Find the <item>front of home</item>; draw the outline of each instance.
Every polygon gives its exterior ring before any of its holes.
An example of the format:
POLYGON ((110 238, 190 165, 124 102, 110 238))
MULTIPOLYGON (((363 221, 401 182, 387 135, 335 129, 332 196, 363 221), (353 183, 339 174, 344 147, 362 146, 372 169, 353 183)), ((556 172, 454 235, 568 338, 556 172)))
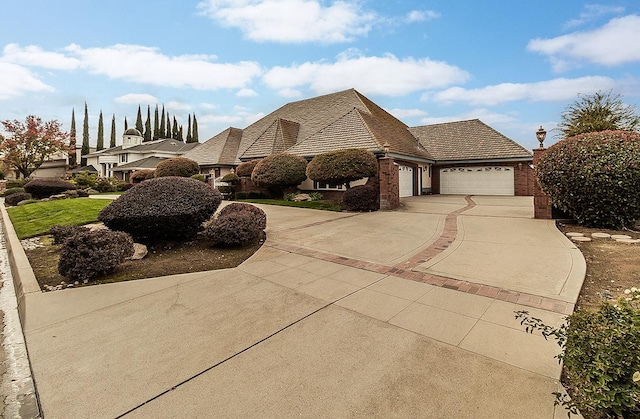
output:
MULTIPOLYGON (((357 148, 369 150, 380 159, 391 158, 397 171, 397 182, 400 197, 433 193, 475 195, 531 195, 532 173, 532 155, 524 148, 480 121, 474 120, 415 127, 409 127, 354 89, 289 103, 243 129, 229 128, 183 156, 198 161, 203 173, 218 177, 230 172, 241 162, 265 157, 274 153, 285 152, 301 156, 309 160, 321 153, 342 149, 357 148)), ((337 189, 308 179, 298 187, 302 190, 326 191, 337 189)))

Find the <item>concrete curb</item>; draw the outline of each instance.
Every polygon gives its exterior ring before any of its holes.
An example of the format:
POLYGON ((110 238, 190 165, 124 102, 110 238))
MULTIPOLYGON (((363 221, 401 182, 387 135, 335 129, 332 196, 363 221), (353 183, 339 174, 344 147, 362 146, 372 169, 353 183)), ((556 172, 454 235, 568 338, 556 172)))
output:
POLYGON ((18 310, 23 329, 26 321, 26 296, 30 294, 42 292, 36 279, 35 275, 13 226, 6 209, 4 205, 4 197, 0 203, 0 211, 3 221, 3 231, 5 235, 7 249, 18 305, 18 310))

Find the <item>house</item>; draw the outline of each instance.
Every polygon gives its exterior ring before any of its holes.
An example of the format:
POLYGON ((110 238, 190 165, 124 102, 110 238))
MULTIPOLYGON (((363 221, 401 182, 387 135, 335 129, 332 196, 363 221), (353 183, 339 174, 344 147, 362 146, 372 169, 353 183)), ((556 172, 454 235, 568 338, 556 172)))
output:
MULTIPOLYGON (((417 127, 409 127, 354 89, 339 92, 299 101, 288 103, 245 128, 229 128, 183 156, 198 162, 203 172, 219 176, 226 174, 243 161, 260 158, 279 152, 286 152, 311 159, 318 154, 339 149, 360 148, 371 150, 379 159, 387 156, 392 158, 397 168, 397 184, 400 197, 432 193, 528 195, 532 156, 526 149, 478 120, 466 121, 417 127)), ((337 188, 307 180, 298 189, 325 191, 337 188)))
POLYGON ((173 139, 165 139, 143 142, 143 136, 136 128, 129 128, 124 132, 122 145, 89 153, 83 156, 87 161, 87 167, 92 167, 96 169, 99 176, 112 177, 127 181, 131 173, 143 169, 155 169, 158 163, 165 159, 180 156, 200 145, 199 143, 186 143, 173 139))

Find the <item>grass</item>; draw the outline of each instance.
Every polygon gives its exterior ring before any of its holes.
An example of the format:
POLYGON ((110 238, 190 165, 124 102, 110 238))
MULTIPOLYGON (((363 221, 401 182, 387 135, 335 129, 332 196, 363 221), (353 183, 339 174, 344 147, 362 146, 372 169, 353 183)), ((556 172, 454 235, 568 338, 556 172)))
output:
POLYGON ((248 199, 244 200, 237 200, 240 202, 245 202, 258 204, 273 205, 293 207, 314 209, 339 212, 341 210, 340 206, 326 201, 305 201, 299 202, 282 200, 270 199, 248 199))
POLYGON ((97 221, 97 217, 100 210, 113 201, 106 199, 97 199, 82 198, 78 199, 72 199, 42 202, 26 205, 6 208, 17 234, 20 239, 37 236, 47 233, 51 227, 57 224, 70 225, 81 225, 97 221))

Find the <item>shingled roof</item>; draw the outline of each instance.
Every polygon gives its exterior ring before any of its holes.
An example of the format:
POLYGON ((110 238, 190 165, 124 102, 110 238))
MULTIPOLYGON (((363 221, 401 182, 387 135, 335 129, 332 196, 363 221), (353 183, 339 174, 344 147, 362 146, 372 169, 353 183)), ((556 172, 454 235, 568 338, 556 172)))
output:
POLYGON ((148 142, 144 142, 138 145, 137 145, 123 149, 122 145, 89 153, 85 157, 93 157, 103 155, 114 155, 124 153, 122 152, 149 153, 155 152, 170 153, 180 155, 200 145, 199 143, 185 143, 181 141, 173 139, 161 139, 148 142))
POLYGON ((232 166, 236 164, 238 152, 238 148, 242 137, 243 130, 236 128, 228 128, 197 147, 184 154, 183 157, 191 159, 197 162, 202 166, 223 165, 232 166))
POLYGON ((529 151, 512 140, 477 119, 463 121, 437 124, 409 128, 410 131, 433 156, 436 161, 500 160, 509 159, 531 159, 532 155, 529 151))

